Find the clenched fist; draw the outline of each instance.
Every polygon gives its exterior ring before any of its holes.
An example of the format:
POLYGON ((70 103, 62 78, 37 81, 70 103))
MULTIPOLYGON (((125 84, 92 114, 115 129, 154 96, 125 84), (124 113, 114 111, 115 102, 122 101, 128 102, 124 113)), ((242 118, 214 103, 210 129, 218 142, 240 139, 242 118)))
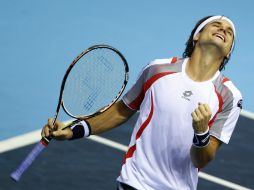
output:
POLYGON ((208 126, 208 124, 210 120, 212 114, 209 106, 207 105, 209 104, 203 104, 199 103, 197 108, 193 111, 191 115, 192 115, 192 122, 193 128, 195 133, 203 133, 207 130, 208 126))

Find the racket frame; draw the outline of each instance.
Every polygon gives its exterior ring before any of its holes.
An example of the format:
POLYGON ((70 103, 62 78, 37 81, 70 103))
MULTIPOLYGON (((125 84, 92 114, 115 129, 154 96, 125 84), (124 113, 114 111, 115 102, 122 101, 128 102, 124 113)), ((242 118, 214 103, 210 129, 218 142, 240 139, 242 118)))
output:
MULTIPOLYGON (((62 107, 66 114, 75 119, 87 119, 93 117, 102 113, 109 109, 120 97, 124 90, 127 84, 129 77, 129 69, 128 64, 125 58, 121 53, 121 52, 111 46, 107 45, 99 44, 101 45, 95 45, 90 47, 79 54, 71 63, 66 71, 61 84, 60 92, 56 113, 53 120, 53 125, 55 125, 55 123, 59 114, 60 108, 62 107), (89 52, 95 49, 99 49, 101 48, 109 49, 111 50, 118 54, 123 62, 125 69, 125 76, 123 84, 120 90, 114 99, 107 105, 102 108, 101 108, 94 113, 89 115, 76 116, 70 113, 64 104, 63 97, 65 84, 69 74, 77 62, 85 55, 89 52)), ((46 144, 48 144, 52 138, 50 137, 42 137, 42 141, 46 144)))

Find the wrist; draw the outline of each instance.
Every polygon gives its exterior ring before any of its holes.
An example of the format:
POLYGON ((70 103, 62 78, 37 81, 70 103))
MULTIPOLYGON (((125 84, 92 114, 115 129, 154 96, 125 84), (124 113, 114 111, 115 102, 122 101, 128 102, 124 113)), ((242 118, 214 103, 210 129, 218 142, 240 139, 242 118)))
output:
POLYGON ((210 139, 209 128, 207 128, 207 130, 205 132, 199 133, 194 132, 193 142, 193 146, 198 147, 196 148, 201 148, 205 147, 210 143, 210 139))
POLYGON ((209 133, 209 127, 206 127, 208 128, 204 131, 195 131, 194 129, 194 134, 201 135, 203 135, 207 133, 208 131, 209 133))
POLYGON ((72 133, 72 135, 70 139, 68 140, 72 140, 81 138, 90 136, 91 132, 91 129, 89 123, 83 120, 76 120, 78 121, 74 121, 69 127, 71 129, 72 133))

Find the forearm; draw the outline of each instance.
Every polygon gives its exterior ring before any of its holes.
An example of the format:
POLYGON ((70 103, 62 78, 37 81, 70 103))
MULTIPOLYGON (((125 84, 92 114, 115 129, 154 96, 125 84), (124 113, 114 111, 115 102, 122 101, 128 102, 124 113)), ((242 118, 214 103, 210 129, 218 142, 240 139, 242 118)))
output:
POLYGON ((215 138, 211 136, 210 139, 210 143, 205 147, 200 148, 196 147, 193 144, 190 150, 190 154, 193 165, 197 168, 202 168, 206 166, 215 156, 217 150, 221 143, 220 141, 215 138))
POLYGON ((117 102, 110 108, 106 111, 94 117, 90 118, 86 120, 90 125, 91 129, 91 134, 95 135, 109 130, 114 128, 120 125, 129 119, 135 112, 136 111, 130 110, 122 101, 118 101, 120 102, 117 102))
POLYGON ((42 128, 41 136, 44 137, 50 137, 59 140, 71 140, 81 138, 85 136, 86 137, 92 134, 98 134, 116 127, 128 120, 136 111, 132 110, 125 105, 122 101, 119 101, 112 105, 109 109, 102 113, 98 115, 88 119, 85 119, 85 121, 76 120, 72 122, 66 124, 56 120, 55 124, 53 124, 54 119, 52 118, 49 119, 47 124, 42 128))
POLYGON ((191 159, 193 163, 193 165, 197 168, 202 168, 206 166, 213 158, 214 156, 210 150, 209 152, 210 147, 209 145, 206 147, 202 148, 198 148, 194 146, 191 147, 191 159))

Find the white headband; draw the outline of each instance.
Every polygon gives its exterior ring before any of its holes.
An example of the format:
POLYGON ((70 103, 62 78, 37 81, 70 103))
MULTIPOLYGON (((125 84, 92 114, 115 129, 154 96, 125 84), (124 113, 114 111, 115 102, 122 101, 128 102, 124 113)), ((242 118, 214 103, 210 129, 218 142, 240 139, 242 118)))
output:
MULTIPOLYGON (((197 28, 193 36, 193 40, 199 32, 209 23, 215 20, 221 19, 225 20, 230 23, 231 26, 233 30, 234 35, 234 39, 235 39, 236 35, 236 32, 235 27, 233 23, 230 19, 226 17, 221 15, 216 15, 218 16, 213 16, 207 19, 200 24, 197 28)), ((229 54, 230 54, 234 46, 234 40, 233 41, 232 46, 230 51, 229 54)))

